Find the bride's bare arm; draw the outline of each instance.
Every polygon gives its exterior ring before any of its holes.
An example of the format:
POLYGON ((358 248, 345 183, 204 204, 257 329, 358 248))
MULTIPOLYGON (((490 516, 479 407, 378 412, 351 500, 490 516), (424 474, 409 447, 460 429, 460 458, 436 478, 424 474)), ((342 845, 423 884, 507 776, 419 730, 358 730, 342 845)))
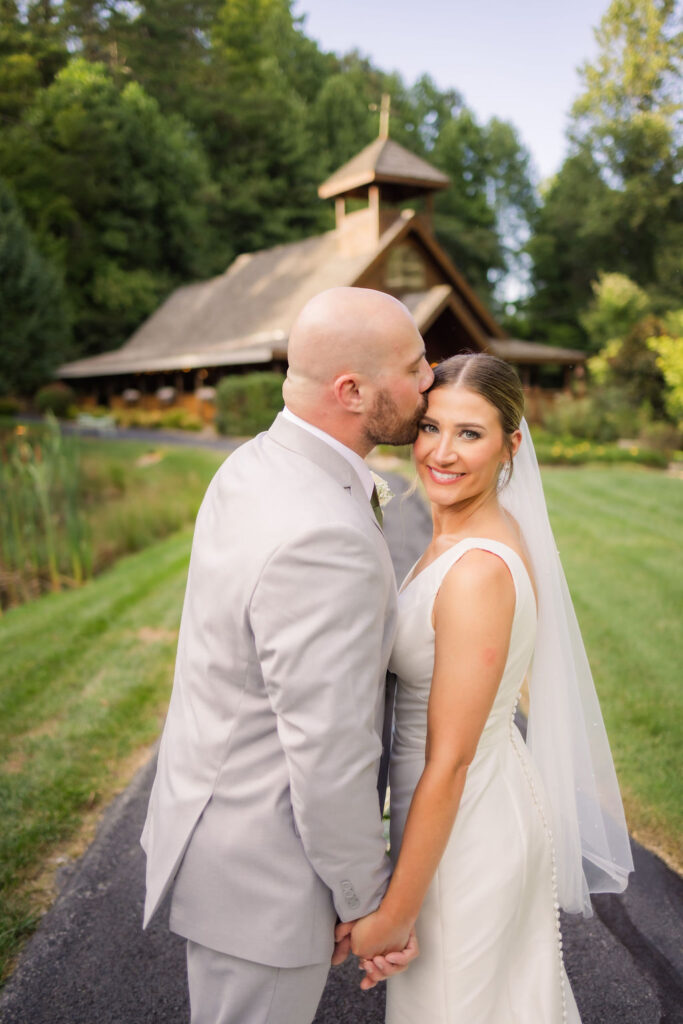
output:
POLYGON ((497 692, 506 661, 515 606, 514 584, 505 563, 490 552, 474 549, 466 553, 447 574, 434 602, 435 660, 428 709, 428 726, 425 767, 411 802, 398 860, 381 907, 355 924, 351 936, 352 952, 365 959, 403 947, 449 839, 465 783, 466 775, 497 692))

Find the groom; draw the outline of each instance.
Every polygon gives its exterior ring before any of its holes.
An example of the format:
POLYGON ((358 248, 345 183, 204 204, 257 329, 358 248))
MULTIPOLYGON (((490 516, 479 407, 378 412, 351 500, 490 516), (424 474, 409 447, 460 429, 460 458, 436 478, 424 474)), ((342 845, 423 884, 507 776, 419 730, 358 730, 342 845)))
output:
POLYGON ((421 337, 405 306, 388 295, 366 289, 336 288, 315 297, 303 309, 290 334, 284 410, 268 431, 238 449, 220 468, 208 489, 197 518, 181 625, 173 690, 142 842, 148 858, 145 927, 172 885, 171 929, 186 938, 192 1024, 308 1024, 315 1014, 333 952, 335 921, 349 922, 372 911, 381 900, 389 874, 376 788, 381 748, 385 674, 395 632, 396 592, 392 564, 382 533, 372 477, 363 459, 376 443, 403 444, 414 440, 432 376, 421 337))

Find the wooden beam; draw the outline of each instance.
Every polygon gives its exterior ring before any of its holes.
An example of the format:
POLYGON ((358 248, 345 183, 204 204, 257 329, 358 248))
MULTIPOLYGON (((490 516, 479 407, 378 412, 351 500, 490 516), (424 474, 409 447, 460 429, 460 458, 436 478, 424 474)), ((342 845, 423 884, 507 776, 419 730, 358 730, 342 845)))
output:
POLYGON ((345 217, 345 199, 343 196, 335 198, 335 215, 336 229, 340 228, 345 217))

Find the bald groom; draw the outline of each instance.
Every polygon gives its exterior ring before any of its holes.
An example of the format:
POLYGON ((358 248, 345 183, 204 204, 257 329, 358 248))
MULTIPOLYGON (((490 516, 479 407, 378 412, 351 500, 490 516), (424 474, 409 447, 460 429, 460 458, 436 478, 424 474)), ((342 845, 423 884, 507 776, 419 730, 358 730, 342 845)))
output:
POLYGON ((306 305, 290 333, 284 410, 268 430, 233 452, 213 478, 198 514, 181 623, 173 690, 142 842, 147 855, 146 925, 172 886, 171 929, 186 938, 192 1024, 309 1024, 315 1014, 333 953, 335 921, 349 922, 377 908, 390 875, 377 796, 386 670, 395 632, 396 590, 391 558, 370 502, 374 485, 364 458, 377 443, 402 444, 414 441, 432 376, 420 334, 405 307, 391 296, 366 289, 338 288, 319 294, 306 305))

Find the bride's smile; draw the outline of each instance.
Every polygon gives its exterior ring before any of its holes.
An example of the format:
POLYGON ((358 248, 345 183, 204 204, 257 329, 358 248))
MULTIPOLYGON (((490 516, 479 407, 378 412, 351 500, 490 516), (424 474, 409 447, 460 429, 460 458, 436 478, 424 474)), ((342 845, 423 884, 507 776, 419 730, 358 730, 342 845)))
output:
POLYGON ((442 484, 450 483, 457 479, 463 478, 464 474, 462 473, 455 473, 439 471, 430 466, 431 467, 427 467, 432 477, 437 483, 442 484))

